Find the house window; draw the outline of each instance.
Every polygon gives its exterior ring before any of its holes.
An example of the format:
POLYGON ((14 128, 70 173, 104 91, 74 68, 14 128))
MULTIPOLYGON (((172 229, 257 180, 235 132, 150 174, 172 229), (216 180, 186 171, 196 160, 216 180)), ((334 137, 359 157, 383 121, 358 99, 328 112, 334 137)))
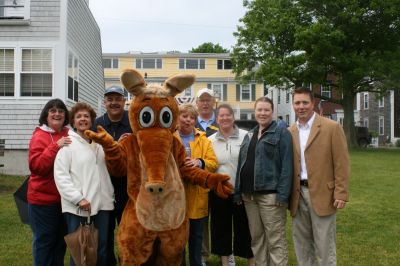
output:
POLYGON ((290 99, 290 92, 288 91, 286 91, 286 103, 289 103, 290 99))
POLYGON ((285 117, 286 125, 290 125, 290 115, 286 115, 285 117))
POLYGON ((378 102, 379 106, 380 107, 384 107, 384 97, 380 97, 382 98, 379 98, 378 102))
POLYGON ((241 85, 241 101, 251 101, 251 88, 249 84, 245 85, 241 85))
POLYGON ((221 59, 217 60, 217 69, 232 69, 232 64, 231 60, 228 59, 224 60, 221 59))
POLYGON ((365 127, 369 128, 369 118, 364 118, 363 121, 364 128, 365 127))
POLYGON ((246 113, 241 113, 240 116, 240 120, 247 120, 248 118, 248 114, 246 113))
POLYGON ((15 83, 14 62, 14 49, 0 49, 0 96, 14 96, 15 83))
POLYGON ((277 103, 280 104, 281 100, 281 91, 279 88, 278 90, 277 103))
MULTIPOLYGON (((321 85, 321 89, 320 93, 322 97, 323 96, 327 98, 331 98, 331 87, 329 86, 326 87, 321 85)), ((322 100, 324 100, 323 98, 322 100)))
POLYGON ((22 19, 28 19, 30 18, 30 14, 29 10, 30 0, 0 0, 0 22, 2 18, 3 19, 11 19, 15 20, 22 19))
POLYGON ((181 59, 183 58, 179 59, 179 69, 205 69, 205 59, 181 59))
POLYGON ((193 95, 193 90, 192 86, 184 90, 183 96, 186 97, 192 97, 193 95))
POLYGON ((384 116, 379 116, 379 135, 384 135, 384 116))
POLYGON ((136 68, 139 69, 162 69, 162 59, 151 59, 145 58, 143 59, 136 59, 136 68))
POLYGON ((365 110, 369 109, 369 95, 368 93, 364 93, 363 98, 364 96, 364 108, 365 110))
POLYGON ((52 96, 52 81, 53 77, 52 70, 52 49, 22 49, 21 79, 21 96, 52 96))
POLYGON ((118 69, 119 67, 119 59, 117 58, 109 58, 111 59, 106 58, 108 59, 104 59, 102 60, 103 66, 103 68, 110 69, 118 69))
POLYGON ((226 101, 227 99, 227 84, 219 83, 214 83, 212 84, 208 84, 208 88, 212 89, 213 90, 215 99, 219 102, 226 101))
POLYGON ((308 83, 303 82, 302 85, 303 88, 307 88, 311 91, 312 91, 312 87, 313 87, 311 82, 307 84, 308 83))
POLYGON ((79 87, 79 63, 78 59, 75 55, 70 52, 68 58, 68 98, 74 101, 78 101, 79 87))

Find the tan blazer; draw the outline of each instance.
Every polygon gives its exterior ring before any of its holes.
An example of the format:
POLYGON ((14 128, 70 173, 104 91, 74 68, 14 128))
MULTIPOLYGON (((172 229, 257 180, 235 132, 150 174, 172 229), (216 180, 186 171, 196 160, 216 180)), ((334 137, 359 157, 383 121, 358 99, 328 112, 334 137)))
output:
MULTIPOLYGON (((337 199, 348 201, 348 184, 350 169, 348 152, 346 139, 342 127, 336 122, 316 114, 305 149, 305 158, 308 176, 310 198, 313 208, 317 215, 322 216, 326 216, 335 213, 336 209, 333 205, 334 200, 337 199)), ((299 132, 296 124, 293 124, 289 129, 292 135, 293 141, 294 166, 293 185, 290 204, 291 215, 295 217, 299 204, 300 192, 301 154, 299 140, 299 132)))

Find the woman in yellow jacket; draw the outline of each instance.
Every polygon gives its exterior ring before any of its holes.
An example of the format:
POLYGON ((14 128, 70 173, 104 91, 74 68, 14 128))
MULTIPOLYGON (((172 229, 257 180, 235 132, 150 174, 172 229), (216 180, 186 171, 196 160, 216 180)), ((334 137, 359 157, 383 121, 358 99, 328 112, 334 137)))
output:
MULTIPOLYGON (((185 165, 192 167, 198 167, 206 170, 213 173, 218 167, 218 165, 211 141, 207 138, 205 133, 198 130, 194 127, 196 123, 198 114, 194 106, 190 104, 182 104, 179 108, 178 129, 177 133, 185 147, 187 155, 185 165)), ((203 233, 203 225, 208 215, 208 195, 209 189, 205 189, 197 185, 189 183, 185 183, 185 189, 187 205, 187 215, 190 221, 189 244, 189 258, 190 266, 202 266, 201 255, 203 233)), ((185 256, 181 265, 186 265, 185 256)))

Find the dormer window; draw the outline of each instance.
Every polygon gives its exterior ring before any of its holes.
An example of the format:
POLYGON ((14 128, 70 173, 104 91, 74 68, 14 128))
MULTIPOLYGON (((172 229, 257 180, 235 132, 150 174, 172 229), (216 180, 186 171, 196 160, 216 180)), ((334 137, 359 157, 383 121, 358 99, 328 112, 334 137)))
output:
POLYGON ((217 60, 217 69, 232 69, 232 64, 231 60, 226 59, 224 60, 221 59, 217 60))

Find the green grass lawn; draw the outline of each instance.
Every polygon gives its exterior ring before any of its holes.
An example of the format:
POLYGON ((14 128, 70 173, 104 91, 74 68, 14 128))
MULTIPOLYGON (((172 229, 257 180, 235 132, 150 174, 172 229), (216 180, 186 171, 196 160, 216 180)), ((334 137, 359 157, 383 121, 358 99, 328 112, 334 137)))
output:
MULTIPOLYGON (((338 265, 346 266, 351 265, 369 266, 384 265, 399 265, 400 259, 400 149, 385 150, 375 149, 355 150, 351 152, 350 200, 345 209, 338 212, 337 219, 337 249, 338 265)), ((0 265, 8 265, 19 266, 32 265, 31 244, 31 232, 29 226, 22 224, 19 219, 13 198, 12 193, 23 181, 25 177, 20 177, 0 175, 0 265)), ((290 259, 288 265, 296 265, 291 237, 291 219, 288 218, 288 235, 290 259)), ((208 265, 217 266, 219 262, 218 257, 212 256, 208 265)), ((244 260, 236 258, 236 266, 245 266, 246 264, 244 260)))

